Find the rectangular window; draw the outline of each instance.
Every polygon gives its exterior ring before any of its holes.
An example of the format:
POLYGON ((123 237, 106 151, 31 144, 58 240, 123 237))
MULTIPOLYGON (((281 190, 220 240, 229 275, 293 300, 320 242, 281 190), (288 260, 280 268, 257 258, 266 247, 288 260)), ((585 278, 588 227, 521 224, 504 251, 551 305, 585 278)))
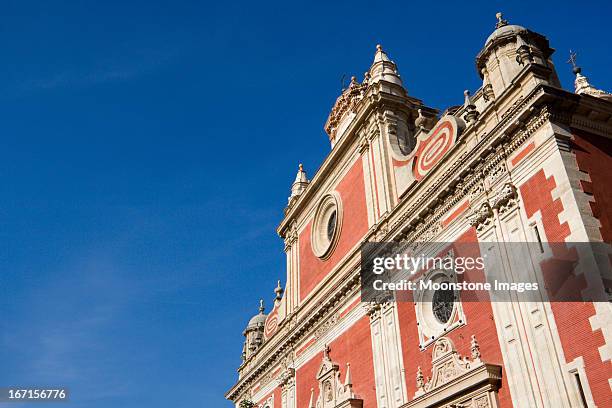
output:
POLYGON ((574 372, 574 377, 577 389, 579 394, 581 405, 584 408, 588 408, 586 398, 580 377, 580 375, 578 372, 574 372))

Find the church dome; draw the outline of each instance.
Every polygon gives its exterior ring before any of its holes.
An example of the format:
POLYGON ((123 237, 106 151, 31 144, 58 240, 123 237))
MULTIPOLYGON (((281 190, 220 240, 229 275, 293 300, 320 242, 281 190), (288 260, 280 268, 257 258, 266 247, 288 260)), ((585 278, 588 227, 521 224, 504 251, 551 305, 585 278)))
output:
POLYGON ((521 33, 529 31, 524 27, 519 25, 503 25, 495 30, 487 39, 485 43, 485 46, 496 40, 500 38, 507 37, 512 37, 521 33))
POLYGON ((264 325, 267 317, 265 314, 261 313, 252 317, 249 321, 247 326, 247 330, 254 329, 255 329, 264 325))
POLYGON ((247 331, 255 330, 264 326, 266 321, 267 315, 264 314, 265 309, 263 304, 263 300, 260 300, 260 302, 259 313, 251 318, 248 323, 245 331, 249 332, 247 331))

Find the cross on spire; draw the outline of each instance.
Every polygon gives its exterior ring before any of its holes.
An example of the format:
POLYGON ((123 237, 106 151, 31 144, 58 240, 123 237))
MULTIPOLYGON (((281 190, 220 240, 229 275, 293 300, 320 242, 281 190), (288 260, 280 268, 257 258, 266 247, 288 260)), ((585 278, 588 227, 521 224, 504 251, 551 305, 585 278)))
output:
POLYGON ((574 74, 578 74, 581 72, 581 68, 577 65, 577 54, 575 51, 569 50, 570 56, 567 62, 567 63, 572 65, 572 70, 574 74))
POLYGON ((330 359, 329 354, 330 350, 331 352, 331 347, 330 349, 329 345, 325 344, 323 350, 324 354, 324 358, 326 359, 330 359))
POLYGON ((571 50, 569 51, 570 55, 569 60, 566 62, 572 65, 574 67, 576 67, 576 59, 577 53, 571 50))

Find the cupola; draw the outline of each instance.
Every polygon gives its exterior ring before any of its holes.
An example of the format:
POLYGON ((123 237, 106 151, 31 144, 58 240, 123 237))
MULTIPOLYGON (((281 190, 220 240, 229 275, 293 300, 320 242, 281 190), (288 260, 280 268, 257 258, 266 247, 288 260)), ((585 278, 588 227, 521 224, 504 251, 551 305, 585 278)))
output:
POLYGON ((267 316, 264 314, 265 310, 263 299, 260 299, 259 313, 252 317, 249 321, 246 328, 243 333, 245 340, 242 357, 243 361, 249 358, 252 354, 256 352, 263 342, 264 338, 264 327, 267 316))
POLYGON ((533 68, 535 82, 544 82, 554 86, 560 86, 551 57, 554 51, 550 46, 547 38, 520 25, 511 24, 503 18, 502 13, 497 13, 495 29, 486 40, 483 48, 476 57, 476 63, 477 69, 483 81, 483 88, 494 97, 498 96, 513 83, 518 74, 528 67, 533 68))

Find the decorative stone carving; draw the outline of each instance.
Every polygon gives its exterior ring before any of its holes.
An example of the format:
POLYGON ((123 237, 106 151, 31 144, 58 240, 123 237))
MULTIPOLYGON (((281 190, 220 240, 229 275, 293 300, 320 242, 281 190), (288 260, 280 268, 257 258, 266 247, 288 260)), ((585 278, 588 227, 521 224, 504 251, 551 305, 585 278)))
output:
POLYGON ((381 318, 384 310, 387 310, 394 305, 394 297, 392 291, 384 291, 381 295, 377 296, 373 301, 363 303, 363 306, 367 315, 369 316, 371 321, 381 318))
POLYGON ((491 407, 489 400, 487 396, 483 396, 474 400, 474 408, 487 408, 491 407))
POLYGON ((417 377, 417 387, 420 389, 415 393, 415 397, 427 392, 431 391, 445 384, 464 373, 470 369, 470 361, 462 358, 456 351, 453 343, 449 339, 442 337, 436 341, 433 349, 432 358, 432 377, 423 385, 419 387, 419 380, 417 377))
POLYGON ((534 62, 533 54, 531 48, 523 39, 521 35, 518 35, 516 44, 517 48, 516 53, 517 51, 516 60, 519 65, 525 65, 526 63, 530 63, 534 62))
POLYGON ((335 136, 335 132, 338 125, 346 113, 355 109, 356 105, 363 97, 363 95, 368 85, 366 81, 360 84, 355 77, 351 77, 351 82, 348 87, 338 98, 332 109, 325 126, 325 129, 332 140, 335 136))
POLYGON ((485 191, 484 182, 483 184, 482 180, 476 180, 469 190, 469 196, 470 202, 472 202, 485 191))
POLYGON ((507 173, 507 167, 505 161, 503 157, 498 156, 494 159, 496 162, 491 163, 491 165, 486 173, 486 182, 488 186, 491 186, 494 182, 507 173))
POLYGON ((416 381, 417 389, 417 393, 421 393, 421 394, 425 392, 424 388, 425 384, 425 379, 422 371, 420 366, 418 366, 417 370, 416 381))
POLYGON ((297 224, 295 221, 291 224, 290 228, 285 237, 285 251, 286 251, 293 246, 292 245, 297 241, 298 235, 297 224))
POLYGON ((381 304, 377 302, 367 302, 363 304, 366 314, 371 318, 369 319, 374 319, 380 317, 381 304))
POLYGON ((516 188, 513 184, 509 183, 505 183, 503 187, 499 190, 495 196, 492 201, 492 207, 497 210, 501 214, 514 207, 517 203, 517 198, 518 196, 516 188))
POLYGON ((370 146, 370 142, 368 138, 364 136, 361 140, 359 144, 358 149, 359 153, 364 154, 367 152, 368 152, 370 146))
POLYGON ((494 93, 492 85, 489 83, 488 83, 482 88, 483 99, 487 102, 494 99, 495 96, 494 93))
POLYGON ((314 390, 311 390, 311 398, 308 408, 362 408, 363 404, 363 400, 359 399, 353 392, 353 386, 350 371, 350 364, 347 363, 344 383, 341 380, 339 365, 333 362, 329 356, 330 350, 329 346, 325 345, 322 362, 316 377, 319 383, 319 393, 317 399, 314 399, 315 395, 314 390))
POLYGON ((432 128, 434 123, 431 123, 434 121, 430 118, 425 116, 422 109, 418 109, 418 117, 416 118, 414 123, 416 128, 422 132, 428 132, 432 128))
POLYGON ((256 404, 248 399, 243 399, 239 404, 239 408, 254 408, 256 404))
POLYGON ((473 210, 467 218, 471 226, 475 227, 478 232, 482 231, 488 226, 492 224, 493 211, 491 207, 488 202, 484 202, 475 210, 473 210))
POLYGON ((314 337, 317 341, 319 339, 333 327, 338 323, 339 319, 339 313, 335 313, 331 316, 317 328, 314 332, 314 337))
POLYGON ((281 363, 281 373, 277 380, 279 385, 281 389, 285 389, 291 386, 295 383, 295 369, 292 367, 293 363, 293 357, 289 353, 281 363))
POLYGON ((501 367, 481 362, 479 346, 474 335, 471 335, 471 349, 472 359, 464 358, 458 354, 452 341, 445 337, 438 339, 435 344, 432 355, 432 374, 430 379, 425 380, 421 367, 417 367, 416 383, 417 389, 414 399, 401 408, 421 408, 437 406, 452 408, 475 408, 496 407, 496 399, 493 394, 497 391, 501 382, 501 367))
POLYGON ((293 368, 288 368, 282 372, 281 373, 278 379, 279 386, 282 388, 293 385, 295 376, 295 369, 293 368))

